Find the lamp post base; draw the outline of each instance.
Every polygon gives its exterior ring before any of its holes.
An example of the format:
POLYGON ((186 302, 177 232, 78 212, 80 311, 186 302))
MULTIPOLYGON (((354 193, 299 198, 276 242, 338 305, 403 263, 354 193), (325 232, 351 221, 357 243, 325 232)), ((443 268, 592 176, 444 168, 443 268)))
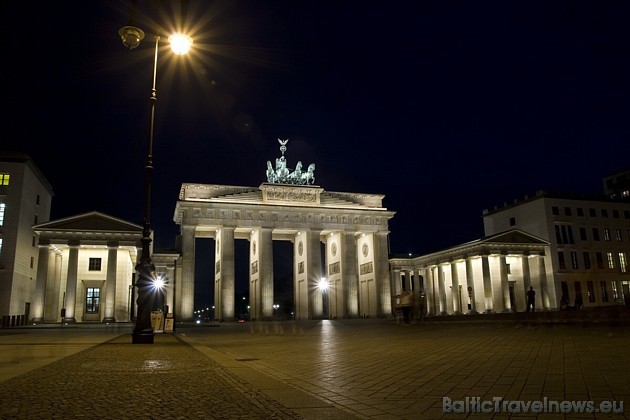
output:
POLYGON ((154 342, 154 338, 155 334, 152 332, 142 332, 138 333, 134 332, 133 334, 132 332, 132 344, 153 344, 154 342))

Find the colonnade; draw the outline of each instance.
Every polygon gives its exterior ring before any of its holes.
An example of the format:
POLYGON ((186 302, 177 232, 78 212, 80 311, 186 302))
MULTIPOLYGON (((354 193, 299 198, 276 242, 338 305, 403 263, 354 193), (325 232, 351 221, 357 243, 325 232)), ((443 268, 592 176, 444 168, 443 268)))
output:
POLYGON ((393 269, 393 276, 395 288, 394 294, 400 294, 403 290, 424 292, 426 315, 438 315, 472 313, 487 313, 525 311, 526 295, 530 287, 534 287, 536 293, 536 308, 543 309, 550 309, 549 290, 544 256, 531 256, 481 255, 460 260, 441 263, 424 267, 420 266, 409 269, 393 269), (532 264, 536 266, 537 273, 532 277, 529 270, 532 264), (513 264, 518 264, 520 259, 520 268, 515 268, 513 264), (512 263, 507 263, 508 257, 512 263))
POLYGON ((264 227, 249 228, 246 233, 236 227, 222 226, 216 228, 211 232, 185 224, 182 228, 182 271, 181 284, 176 291, 182 296, 178 301, 179 320, 193 319, 194 305, 195 241, 198 233, 215 240, 214 271, 213 282, 215 318, 221 321, 234 320, 237 315, 235 311, 236 265, 234 248, 236 240, 247 240, 249 244, 249 317, 254 320, 272 319, 274 313, 273 240, 291 241, 293 245, 293 271, 294 319, 378 317, 391 315, 391 300, 387 240, 387 232, 366 233, 351 231, 335 231, 307 228, 298 229, 293 232, 280 234, 272 228, 264 227), (325 279, 326 288, 322 288, 321 279, 325 279), (328 302, 324 306, 324 296, 328 302))
POLYGON ((556 290, 548 280, 550 263, 547 242, 522 232, 512 231, 462 245, 436 253, 413 258, 390 258, 393 296, 400 295, 404 290, 422 294, 423 298, 425 315, 469 314, 526 311, 527 291, 532 287, 536 293, 535 306, 536 310, 552 309, 552 303, 556 301, 556 290))
POLYGON ((181 320, 191 320, 194 314, 195 238, 212 238, 215 242, 213 279, 207 279, 214 292, 215 319, 226 320, 235 319, 235 269, 234 244, 236 240, 249 240, 249 293, 250 319, 271 319, 274 310, 273 241, 290 241, 293 245, 293 267, 294 315, 296 319, 391 316, 391 296, 388 257, 388 221, 395 214, 382 207, 382 195, 327 192, 316 186, 292 185, 264 183, 259 188, 201 184, 182 184, 174 218, 181 230, 181 278, 178 282, 177 312, 181 320), (329 288, 323 289, 319 281, 325 277, 329 288), (324 295, 329 304, 324 307, 324 295))

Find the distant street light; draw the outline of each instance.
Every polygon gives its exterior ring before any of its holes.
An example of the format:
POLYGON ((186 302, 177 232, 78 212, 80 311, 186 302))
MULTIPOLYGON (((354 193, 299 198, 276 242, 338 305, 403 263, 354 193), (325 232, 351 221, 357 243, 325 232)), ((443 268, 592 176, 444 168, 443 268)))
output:
MULTIPOLYGON (((155 286, 158 279, 150 253, 151 235, 150 211, 153 163, 153 145, 156 96, 156 81, 159 43, 160 37, 156 34, 152 86, 150 101, 150 113, 147 156, 145 166, 145 196, 142 240, 142 253, 136 268, 138 273, 137 288, 137 311, 136 324, 132 336, 132 344, 154 344, 154 334, 151 322, 151 304, 154 297, 155 286)), ((124 45, 130 49, 136 48, 145 35, 141 29, 131 26, 125 26, 118 31, 124 45)), ((192 43, 192 38, 182 34, 174 34, 169 37, 174 52, 179 55, 187 53, 192 43)))
POLYGON ((322 277, 318 283, 317 287, 321 291, 322 295, 322 306, 323 314, 325 318, 328 318, 328 299, 327 292, 329 288, 329 282, 327 278, 323 277, 322 277))

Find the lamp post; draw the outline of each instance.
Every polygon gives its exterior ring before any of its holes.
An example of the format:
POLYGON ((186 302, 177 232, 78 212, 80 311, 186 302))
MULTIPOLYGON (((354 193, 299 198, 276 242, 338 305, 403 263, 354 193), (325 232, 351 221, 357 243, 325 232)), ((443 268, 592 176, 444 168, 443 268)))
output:
MULTIPOLYGON (((151 230, 150 214, 153 164, 153 149, 155 106, 157 101, 156 84, 158 53, 160 37, 155 35, 155 48, 153 68, 152 87, 150 99, 150 108, 147 155, 144 169, 145 173, 145 180, 144 184, 145 196, 142 239, 141 237, 142 253, 136 268, 138 275, 136 283, 137 289, 137 309, 136 324, 132 334, 132 344, 154 344, 154 333, 151 323, 151 304, 156 295, 154 284, 157 279, 155 267, 150 254, 151 230)), ((136 48, 145 35, 141 29, 133 26, 125 26, 118 31, 124 45, 130 49, 136 48)), ((185 54, 192 43, 192 39, 186 35, 174 34, 169 37, 173 51, 179 55, 185 54)))

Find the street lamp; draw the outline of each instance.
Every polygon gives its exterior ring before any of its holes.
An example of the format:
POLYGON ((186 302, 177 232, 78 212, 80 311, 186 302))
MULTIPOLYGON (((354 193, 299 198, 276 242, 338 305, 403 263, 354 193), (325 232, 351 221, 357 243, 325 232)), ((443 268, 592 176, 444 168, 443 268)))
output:
POLYGON ((328 299, 327 292, 329 288, 329 282, 327 278, 323 277, 322 277, 318 283, 318 288, 322 294, 322 306, 323 314, 325 318, 328 318, 328 299))
MULTIPOLYGON (((155 295, 154 285, 157 279, 155 268, 150 254, 151 234, 150 211, 153 164, 153 145, 156 96, 156 83, 158 51, 160 37, 156 35, 151 96, 150 97, 150 113, 148 139, 148 147, 145 168, 145 196, 142 240, 142 251, 140 259, 135 269, 138 273, 137 288, 137 311, 136 324, 132 336, 132 344, 154 344, 154 334, 151 324, 151 302, 155 295)), ((124 26, 118 32, 124 45, 130 49, 136 48, 145 36, 144 31, 134 26, 124 26)), ((192 44, 192 38, 182 34, 174 34, 169 37, 173 51, 178 55, 186 54, 192 44)))

